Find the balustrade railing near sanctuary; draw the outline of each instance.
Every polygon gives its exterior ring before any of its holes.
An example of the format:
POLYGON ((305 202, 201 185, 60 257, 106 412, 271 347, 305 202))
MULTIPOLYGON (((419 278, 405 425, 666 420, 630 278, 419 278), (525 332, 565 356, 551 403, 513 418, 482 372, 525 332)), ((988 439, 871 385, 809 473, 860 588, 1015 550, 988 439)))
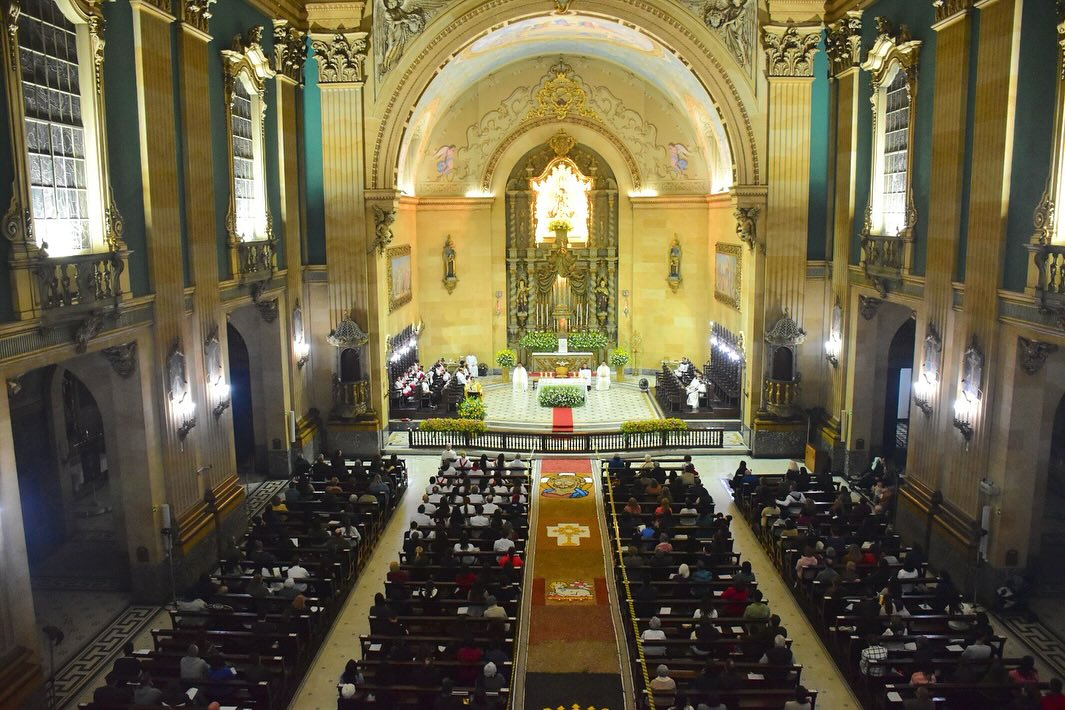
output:
POLYGON ((599 451, 631 451, 674 448, 687 449, 705 448, 710 449, 722 448, 724 444, 724 429, 693 429, 682 431, 652 432, 628 434, 615 433, 547 433, 492 431, 478 434, 440 431, 426 431, 415 429, 410 431, 410 448, 443 448, 449 444, 455 447, 510 452, 525 452, 534 450, 545 453, 577 453, 590 454, 599 451))

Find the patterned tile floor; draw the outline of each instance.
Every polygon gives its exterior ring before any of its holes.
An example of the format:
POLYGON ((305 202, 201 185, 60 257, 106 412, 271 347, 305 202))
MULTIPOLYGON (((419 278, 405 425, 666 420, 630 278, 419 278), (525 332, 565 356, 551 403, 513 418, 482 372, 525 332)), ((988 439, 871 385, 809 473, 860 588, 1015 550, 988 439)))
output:
MULTIPOLYGON (((658 418, 658 414, 649 395, 641 392, 635 384, 614 384, 609 391, 601 392, 593 390, 588 393, 585 406, 572 409, 576 424, 619 422, 628 420, 658 418)), ((515 393, 509 384, 486 385, 484 393, 489 425, 509 423, 524 423, 551 424, 552 410, 538 404, 536 392, 531 389, 524 393, 515 393)))

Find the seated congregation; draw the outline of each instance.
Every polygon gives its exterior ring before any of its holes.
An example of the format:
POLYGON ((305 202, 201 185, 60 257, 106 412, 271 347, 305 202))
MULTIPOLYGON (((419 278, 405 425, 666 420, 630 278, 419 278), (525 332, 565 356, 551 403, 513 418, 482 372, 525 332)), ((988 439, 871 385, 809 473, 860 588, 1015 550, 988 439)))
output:
POLYGON ((715 504, 689 457, 627 460, 617 456, 603 465, 603 488, 607 493, 607 510, 615 557, 615 576, 634 667, 633 676, 639 688, 643 673, 638 659, 645 660, 649 680, 642 689, 643 700, 652 699, 656 708, 749 708, 810 710, 818 694, 802 686, 802 667, 793 656, 788 633, 759 588, 750 564, 734 551, 730 529, 732 518, 715 511, 715 504))
POLYGON ((241 538, 229 540, 215 569, 203 575, 168 608, 172 628, 151 629, 152 649, 137 649, 129 643, 103 685, 95 691, 93 702, 80 706, 89 710, 149 707, 235 707, 261 709, 286 707, 354 585, 407 485, 406 464, 396 457, 351 458, 337 451, 328 463, 321 456, 313 466, 301 459, 287 488, 252 519, 241 538))

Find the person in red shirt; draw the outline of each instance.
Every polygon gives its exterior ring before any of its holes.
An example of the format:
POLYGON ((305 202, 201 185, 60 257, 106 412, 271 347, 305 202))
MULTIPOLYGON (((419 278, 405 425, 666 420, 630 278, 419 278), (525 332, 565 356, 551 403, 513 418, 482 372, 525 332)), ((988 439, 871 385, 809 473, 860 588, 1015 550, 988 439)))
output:
POLYGON ((742 617, 746 608, 749 592, 746 583, 741 582, 731 585, 722 592, 721 599, 726 601, 733 602, 724 606, 722 610, 725 617, 742 617))
POLYGON ((472 570, 467 567, 463 567, 456 575, 454 579, 456 586, 456 596, 465 596, 476 579, 476 575, 472 570))
POLYGON ((1049 681, 1050 686, 1049 691, 1040 699, 1040 710, 1065 710, 1065 696, 1062 692, 1063 685, 1061 679, 1054 678, 1049 681))
POLYGON ((482 667, 483 651, 474 644, 472 638, 467 637, 462 642, 456 654, 456 660, 462 664, 456 671, 456 679, 459 685, 473 685, 480 674, 482 667))

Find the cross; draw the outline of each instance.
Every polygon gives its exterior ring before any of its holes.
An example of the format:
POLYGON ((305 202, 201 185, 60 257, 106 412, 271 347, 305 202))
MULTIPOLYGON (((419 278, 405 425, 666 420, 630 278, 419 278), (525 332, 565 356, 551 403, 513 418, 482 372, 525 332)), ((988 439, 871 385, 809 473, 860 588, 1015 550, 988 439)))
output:
POLYGON ((547 536, 555 538, 558 546, 580 546, 580 538, 590 538, 590 531, 588 526, 581 525, 573 523, 561 523, 554 526, 547 526, 547 536))

